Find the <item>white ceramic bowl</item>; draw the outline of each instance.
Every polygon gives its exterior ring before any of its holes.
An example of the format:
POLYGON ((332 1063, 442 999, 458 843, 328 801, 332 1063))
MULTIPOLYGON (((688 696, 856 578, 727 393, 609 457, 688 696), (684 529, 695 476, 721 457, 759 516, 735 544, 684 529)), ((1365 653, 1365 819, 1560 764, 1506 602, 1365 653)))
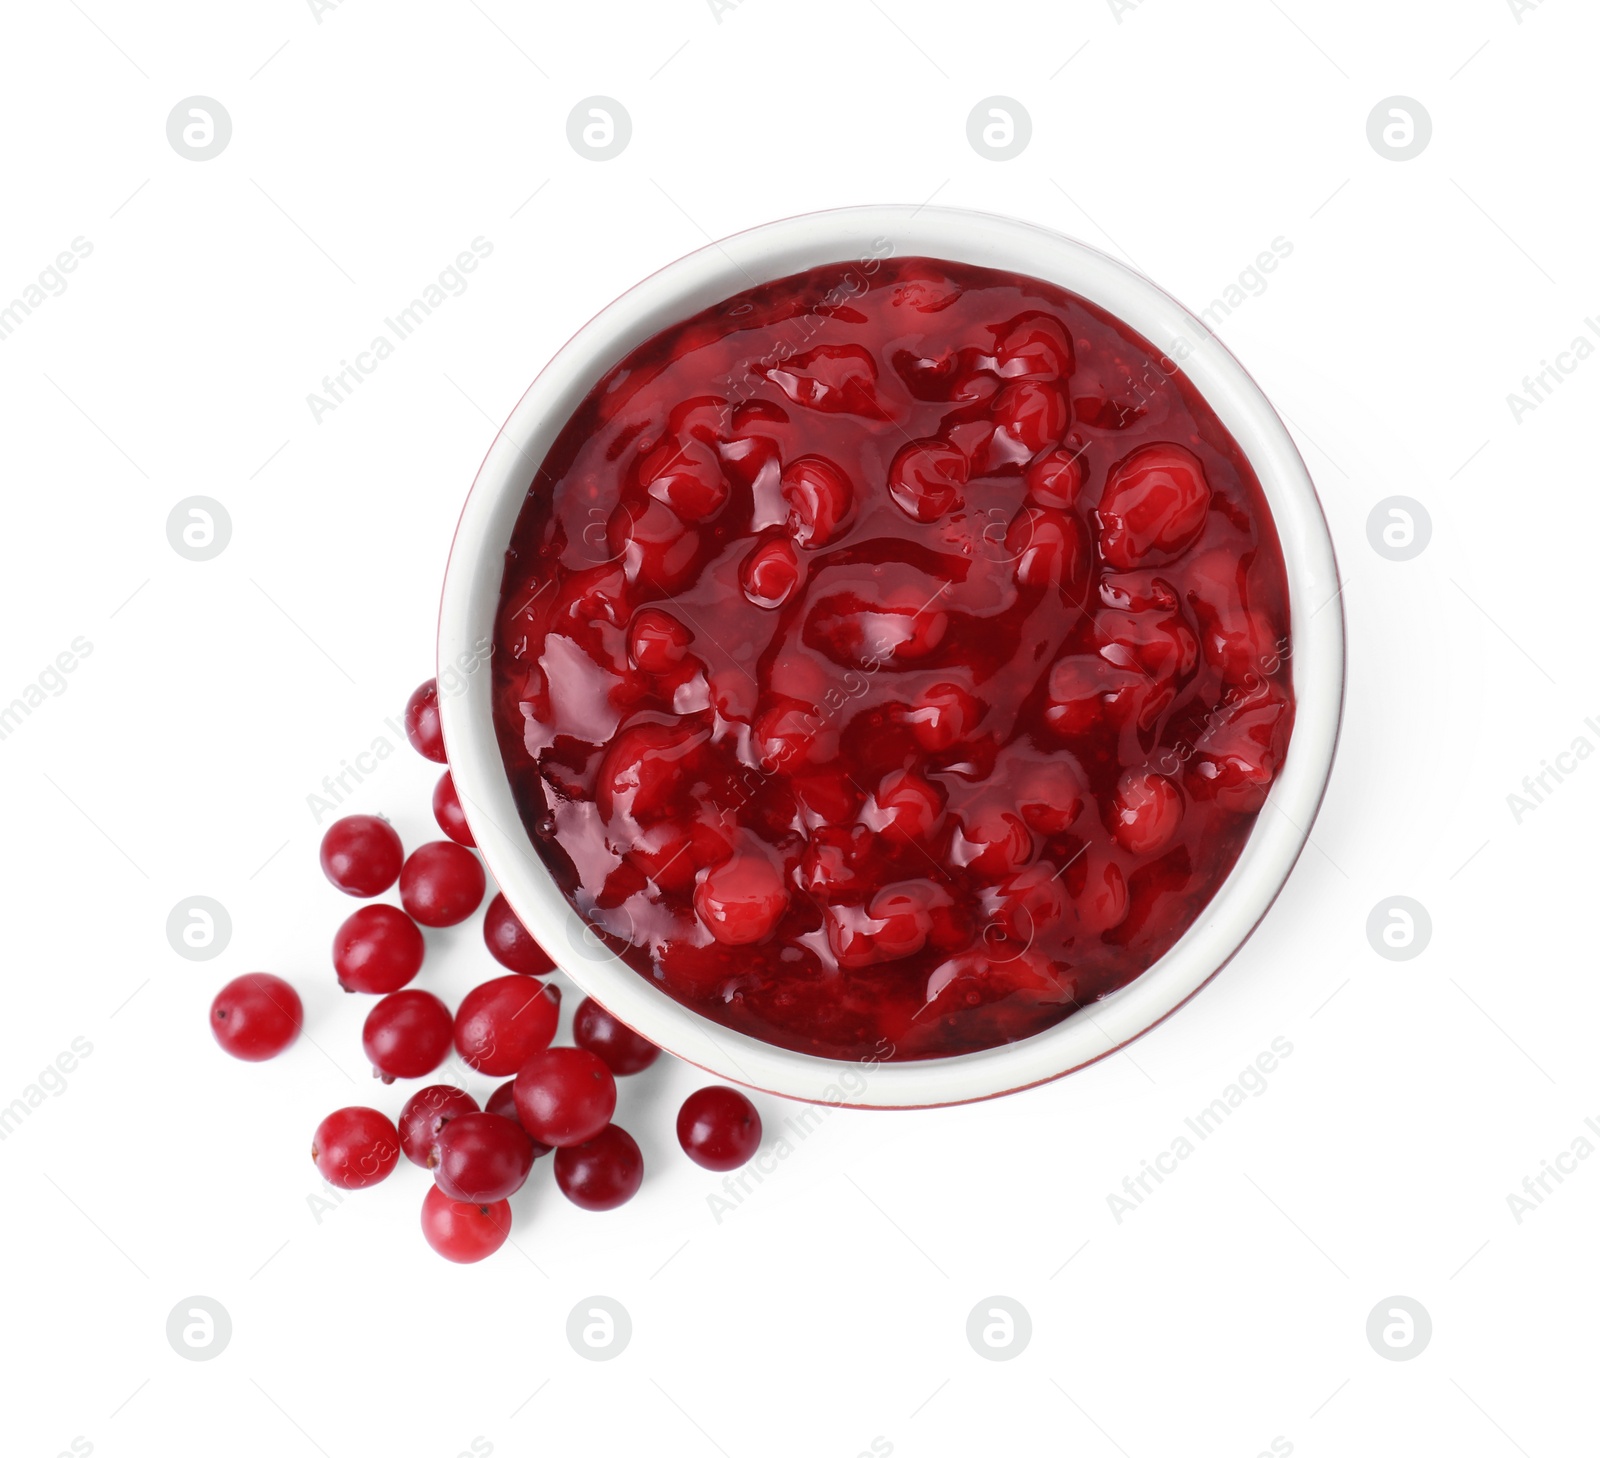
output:
POLYGON ((476 841, 512 907, 579 986, 650 1041, 724 1079, 804 1100, 861 1107, 921 1107, 981 1099, 1060 1077, 1116 1050, 1176 1010, 1230 959, 1267 911, 1291 871, 1316 815, 1335 753, 1344 678, 1343 623, 1331 540, 1311 481, 1288 432, 1245 370, 1199 321, 1147 279, 1097 250, 1052 231, 999 216, 934 207, 876 206, 812 213, 758 227, 690 253, 627 291, 574 336, 535 380, 495 439, 480 469, 457 528, 443 591, 438 646, 441 718, 452 774, 476 841), (824 264, 850 262, 886 252, 951 259, 1042 278, 1091 301, 1124 321, 1176 361, 1249 457, 1270 506, 1288 570, 1296 718, 1283 770, 1233 870, 1203 913, 1163 957, 1133 982, 1042 1033, 1006 1046, 922 1062, 858 1064, 791 1052, 716 1025, 680 1004, 603 947, 558 890, 522 827, 492 725, 490 659, 507 545, 531 481, 557 433, 594 384, 628 352, 658 332, 747 287, 824 264))

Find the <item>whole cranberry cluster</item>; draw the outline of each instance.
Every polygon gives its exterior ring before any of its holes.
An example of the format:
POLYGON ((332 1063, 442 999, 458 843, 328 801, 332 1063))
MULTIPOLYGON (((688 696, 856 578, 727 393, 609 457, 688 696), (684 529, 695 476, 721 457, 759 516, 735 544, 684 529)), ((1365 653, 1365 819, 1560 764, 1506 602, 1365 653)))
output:
MULTIPOLYGON (((485 944, 507 974, 482 982, 453 1011, 436 994, 410 985, 422 969, 426 948, 421 928, 461 924, 479 908, 487 889, 486 876, 447 769, 432 796, 435 817, 448 839, 420 845, 407 856, 396 830, 379 816, 350 815, 330 825, 321 842, 321 868, 335 887, 354 897, 375 898, 399 883, 400 907, 374 901, 348 917, 333 936, 333 969, 344 991, 378 996, 363 1026, 363 1049, 381 1082, 427 1078, 454 1052, 473 1071, 502 1081, 481 1105, 467 1090, 444 1082, 423 1087, 405 1101, 396 1120, 374 1107, 336 1109, 320 1122, 312 1138, 311 1156, 322 1178, 340 1189, 362 1189, 388 1178, 402 1155, 434 1175, 422 1205, 422 1233, 436 1252, 455 1262, 474 1262, 494 1253, 510 1235, 510 1201, 542 1156, 551 1155, 557 1186, 576 1206, 595 1211, 615 1209, 639 1191, 645 1169, 638 1143, 616 1122, 617 1080, 653 1065, 661 1051, 586 997, 571 1022, 573 1046, 552 1046, 558 1031, 560 988, 548 979, 556 965, 497 892, 482 921, 485 944)), ((245 1061, 269 1060, 293 1044, 304 1022, 303 1003, 290 983, 272 974, 255 971, 223 986, 211 1005, 211 1028, 222 1049, 245 1061)), ((752 1157, 761 1140, 761 1120, 751 1101, 732 1087, 702 1087, 684 1102, 677 1117, 678 1142, 693 1161, 716 1172, 734 1169, 752 1157)), ((414 692, 404 715, 407 738, 425 758, 445 763, 434 680, 414 692)))

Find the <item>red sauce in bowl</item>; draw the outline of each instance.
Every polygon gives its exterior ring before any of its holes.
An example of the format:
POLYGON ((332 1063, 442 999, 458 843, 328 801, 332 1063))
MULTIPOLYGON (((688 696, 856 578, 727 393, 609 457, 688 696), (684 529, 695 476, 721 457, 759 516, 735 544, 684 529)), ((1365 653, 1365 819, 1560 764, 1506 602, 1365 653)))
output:
POLYGON ((609 372, 571 416, 533 480, 509 547, 493 658, 495 720, 515 799, 538 852, 574 908, 636 972, 715 1022, 789 1049, 838 1058, 919 1059, 982 1049, 1036 1034, 1141 974, 1193 923, 1233 867, 1283 760, 1293 721, 1287 588, 1281 551, 1260 486, 1241 449, 1171 361, 1106 312, 1044 281, 949 262, 914 257, 831 265, 747 290, 653 337, 609 372))

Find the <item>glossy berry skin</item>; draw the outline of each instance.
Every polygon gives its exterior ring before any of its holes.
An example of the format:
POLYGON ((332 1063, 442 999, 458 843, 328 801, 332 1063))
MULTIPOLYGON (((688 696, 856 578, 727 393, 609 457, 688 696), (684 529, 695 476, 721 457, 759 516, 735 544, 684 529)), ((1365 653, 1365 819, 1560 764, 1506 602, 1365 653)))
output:
POLYGON ((738 1168, 749 1160, 759 1147, 762 1135, 761 1119, 752 1102, 735 1089, 724 1086, 710 1086, 696 1091, 686 1099, 679 1112, 676 1126, 679 1143, 692 1160, 706 1169, 723 1172, 738 1168))
POLYGON ((573 1024, 573 1039, 577 1045, 599 1056, 617 1077, 639 1073, 655 1062, 661 1050, 615 1018, 593 999, 586 997, 575 1012, 573 1024))
POLYGON ((496 1078, 515 1074, 535 1054, 548 1048, 556 1032, 559 1013, 559 989, 534 979, 509 974, 479 985, 464 997, 457 1010, 453 1034, 456 1051, 470 1067, 496 1078))
POLYGON ((377 1074, 386 1084, 394 1079, 423 1077, 437 1068, 448 1054, 454 1022, 447 1006, 432 993, 413 988, 385 996, 369 1013, 363 1028, 363 1047, 377 1074))
POLYGON ((377 896, 392 886, 401 872, 403 849, 399 835, 387 822, 376 816, 352 815, 334 822, 325 833, 320 846, 320 858, 323 871, 332 884, 348 895, 364 898, 377 896))
POLYGON ((527 1133, 536 1140, 557 1148, 583 1143, 598 1134, 610 1120, 616 1106, 616 1085, 611 1071, 596 1054, 581 1048, 555 1047, 535 1055, 520 1070, 515 1081, 515 1098, 520 1122, 527 1133))
POLYGON ((586 1210, 607 1211, 626 1203, 639 1190, 643 1177, 643 1159, 638 1145, 626 1131, 614 1124, 609 1124, 592 1138, 581 1144, 558 1149, 553 1163, 557 1184, 570 1201, 586 1210))
POLYGON ((381 902, 361 908, 341 924, 333 941, 333 962, 339 984, 347 992, 385 994, 399 990, 413 979, 422 966, 425 953, 424 937, 414 921, 403 910, 381 902))
POLYGON ((462 1202, 451 1199, 436 1185, 429 1188, 422 1204, 421 1225, 425 1239, 434 1251, 452 1262, 466 1264, 478 1262, 493 1254, 506 1242, 511 1228, 511 1210, 506 1200, 484 1203, 462 1202))
POLYGON ((466 848, 474 848, 476 843, 469 827, 451 776, 448 770, 438 781, 432 796, 432 807, 435 818, 441 829, 449 839, 466 848))
MULTIPOLYGON (((515 1100, 515 1080, 510 1080, 498 1086, 485 1102, 484 1111, 509 1119, 521 1126, 515 1100)), ((535 1159, 552 1152, 552 1146, 529 1137, 535 1159)))
POLYGON ((353 1106, 337 1110, 322 1120, 314 1134, 311 1153, 318 1171, 328 1183, 339 1189, 356 1190, 379 1183, 395 1168, 400 1152, 399 1136, 393 1123, 381 1112, 369 1107, 353 1106))
POLYGON ((486 889, 486 877, 481 862, 472 852, 451 841, 435 841, 419 846, 405 861, 400 874, 401 901, 406 911, 423 926, 438 927, 454 925, 468 918, 481 902, 486 889))
POLYGON ((437 681, 430 678, 414 691, 407 702, 404 718, 405 735, 414 749, 428 759, 441 764, 447 763, 438 709, 437 681))
POLYGON ((463 1089, 443 1084, 424 1087, 409 1098, 402 1109, 398 1125, 401 1152, 413 1163, 425 1168, 432 1168, 435 1141, 445 1126, 455 1117, 480 1111, 476 1100, 463 1089))
POLYGON ((217 1042, 229 1054, 244 1061, 256 1062, 268 1060, 291 1046, 303 1024, 303 1004, 292 986, 271 973, 247 973, 225 985, 217 994, 210 1008, 210 1023, 217 1042))
POLYGON ((490 1112, 466 1113, 448 1121, 435 1139, 433 1171, 437 1186, 453 1199, 488 1203, 508 1197, 523 1185, 536 1159, 529 1138, 518 1123, 490 1112))
POLYGON ((522 924, 502 893, 497 893, 486 910, 484 922, 484 940, 492 956, 509 971, 534 976, 542 976, 554 970, 556 964, 522 924))

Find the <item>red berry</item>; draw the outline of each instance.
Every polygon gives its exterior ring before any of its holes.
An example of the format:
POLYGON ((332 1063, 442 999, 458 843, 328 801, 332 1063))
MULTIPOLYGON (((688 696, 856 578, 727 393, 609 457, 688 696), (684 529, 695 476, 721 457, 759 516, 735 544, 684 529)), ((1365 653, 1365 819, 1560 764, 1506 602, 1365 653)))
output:
POLYGON ((952 838, 950 860, 955 865, 964 867, 985 880, 996 880, 1027 862, 1033 851, 1032 835, 1016 811, 991 801, 979 807, 965 817, 952 838))
POLYGON ((614 1209, 627 1202, 639 1190, 643 1177, 643 1159, 638 1144, 626 1131, 614 1124, 609 1124, 592 1138, 581 1144, 557 1149, 554 1161, 556 1183, 569 1200, 585 1210, 602 1211, 614 1209))
POLYGON ((317 1170, 329 1184, 341 1189, 360 1189, 380 1182, 392 1171, 398 1160, 400 1145, 395 1125, 380 1111, 367 1107, 354 1106, 340 1109, 325 1117, 315 1131, 311 1152, 317 1170))
POLYGON ((450 1048, 453 1021, 448 1007, 430 992, 414 989, 389 994, 373 1007, 363 1026, 363 1048, 377 1075, 387 1084, 397 1078, 417 1078, 429 1074, 442 1063, 450 1048))
POLYGON ((382 902, 361 908, 344 921, 336 932, 333 944, 333 961, 339 985, 348 992, 385 994, 399 990, 415 977, 424 960, 425 942, 419 927, 403 910, 382 902))
POLYGON ((722 1172, 737 1168, 749 1160, 760 1145, 762 1132, 760 1116, 751 1101, 737 1090, 726 1086, 710 1086, 693 1092, 680 1108, 676 1126, 679 1143, 694 1162, 707 1169, 722 1172))
POLYGON ((446 757, 438 708, 437 681, 429 678, 412 693, 406 705, 404 723, 407 738, 413 747, 426 758, 441 764, 446 762, 446 757))
POLYGON ((534 1139, 557 1148, 582 1143, 593 1137, 609 1122, 616 1105, 616 1084, 610 1069, 595 1053, 579 1048, 553 1047, 531 1057, 515 1079, 515 1098, 519 1119, 525 1131, 534 1139))
POLYGON ((640 1072, 655 1062, 661 1050, 618 1020, 591 998, 585 998, 576 1010, 573 1023, 573 1039, 576 1044, 600 1057, 616 1076, 625 1076, 640 1072))
POLYGON ((1063 759, 1053 759, 1028 766, 1020 772, 1014 784, 1017 808, 1025 822, 1035 830, 1047 834, 1063 832, 1072 825, 1083 806, 1083 785, 1078 773, 1063 759))
POLYGON ((667 674, 684 660, 693 636, 685 626, 665 611, 647 607, 635 614, 630 626, 629 654, 634 666, 644 672, 655 674, 667 674))
POLYGON ((661 441, 640 466, 640 481, 654 498, 669 505, 678 517, 686 521, 699 521, 714 515, 728 498, 729 487, 715 452, 706 442, 696 439, 678 441, 669 436, 661 441))
POLYGON ((400 895, 405 910, 417 921, 426 926, 441 927, 457 924, 471 915, 481 902, 486 889, 486 877, 482 864, 472 852, 450 841, 436 841, 421 845, 407 857, 400 873, 400 895))
POLYGON ((377 896, 394 884, 401 871, 403 849, 399 835, 387 822, 376 816, 355 815, 342 818, 328 828, 321 842, 320 857, 322 868, 330 882, 346 894, 364 898, 377 896))
POLYGON ((1070 409, 1065 396, 1057 385, 1026 381, 1019 381, 1005 386, 994 399, 992 410, 996 424, 995 441, 997 453, 1007 459, 1024 461, 1059 442, 1069 423, 1070 409))
POLYGON ((448 1121, 435 1138, 433 1172, 438 1187, 453 1199, 486 1203, 509 1197, 524 1184, 535 1158, 530 1140, 518 1123, 489 1112, 468 1112, 448 1121))
POLYGON ((559 989, 521 975, 506 975, 483 983, 467 994, 458 1006, 454 1026, 454 1047, 465 1063, 479 1071, 498 1078, 516 1073, 532 1055, 546 1049, 555 1035, 559 1013, 559 989))
POLYGON ((940 752, 951 749, 970 735, 984 713, 984 706, 962 687, 952 683, 936 683, 920 693, 906 719, 917 742, 929 752, 940 752))
MULTIPOLYGON (((484 1111, 509 1119, 521 1126, 515 1100, 515 1079, 500 1084, 485 1102, 484 1111)), ((529 1138, 536 1159, 551 1152, 552 1146, 536 1140, 529 1138)))
POLYGON ((839 467, 822 456, 806 455, 793 459, 784 467, 781 478, 781 491, 790 508, 788 524, 791 534, 800 545, 813 548, 824 546, 844 533, 853 514, 854 492, 849 480, 839 467))
POLYGON ((1025 477, 1030 497, 1041 506, 1065 510, 1070 509, 1076 504, 1084 482, 1083 449, 1073 450, 1068 446, 1049 451, 1038 457, 1027 469, 1025 477))
POLYGON ((224 1051, 244 1061, 260 1062, 278 1055, 293 1043, 303 1024, 303 1006, 293 986, 273 974, 247 973, 226 984, 217 994, 210 1008, 210 1022, 215 1038, 224 1051))
POLYGON ((1183 813, 1181 796, 1175 784, 1164 776, 1152 772, 1130 771, 1123 775, 1117 785, 1111 820, 1116 839, 1127 850, 1136 854, 1150 854, 1165 846, 1176 832, 1183 813))
POLYGON ((514 972, 532 976, 542 976, 556 969, 554 961, 534 939, 519 920, 502 893, 497 893, 488 906, 484 921, 484 940, 492 956, 503 966, 514 972))
POLYGON ((891 462, 888 483, 891 496, 899 507, 918 522, 931 522, 960 508, 963 502, 961 490, 970 476, 970 463, 958 447, 938 439, 923 439, 902 446, 891 462))
POLYGON ((931 835, 942 817, 945 800, 944 790, 912 770, 897 770, 884 777, 874 797, 873 803, 863 815, 863 822, 890 840, 901 843, 922 841, 931 835))
POLYGON ((432 807, 435 818, 441 829, 451 840, 464 847, 473 848, 476 844, 464 813, 450 773, 446 770, 436 785, 432 798, 432 807))
POLYGON ((779 538, 760 545, 747 556, 740 569, 740 580, 746 595, 752 603, 764 608, 779 608, 793 595, 801 581, 802 571, 794 550, 787 539, 779 538))
POLYGON ((772 933, 787 906, 788 896, 780 873, 764 855, 754 853, 737 855, 704 873, 692 898, 698 918, 720 943, 737 946, 760 942, 772 933))
POLYGON ((422 1205, 421 1224, 425 1239, 438 1254, 456 1263, 472 1263, 483 1260, 499 1249, 509 1236, 511 1225, 511 1208, 506 1200, 484 1203, 455 1201, 435 1185, 428 1189, 422 1205))
POLYGON ((403 1106, 398 1124, 400 1149, 410 1161, 425 1168, 432 1168, 435 1140, 446 1124, 456 1117, 479 1111, 478 1103, 465 1090, 449 1085, 430 1085, 413 1094, 403 1106))
POLYGON ((1031 313, 1014 320, 1002 338, 997 352, 998 374, 1007 379, 1052 380, 1071 374, 1074 364, 1073 346, 1066 330, 1056 318, 1044 313, 1031 313))
POLYGON ((1098 508, 1101 555, 1110 566, 1120 571, 1172 561, 1196 541, 1203 530, 1212 495, 1202 465, 1192 452, 1174 443, 1142 447, 1114 465, 1098 508))

